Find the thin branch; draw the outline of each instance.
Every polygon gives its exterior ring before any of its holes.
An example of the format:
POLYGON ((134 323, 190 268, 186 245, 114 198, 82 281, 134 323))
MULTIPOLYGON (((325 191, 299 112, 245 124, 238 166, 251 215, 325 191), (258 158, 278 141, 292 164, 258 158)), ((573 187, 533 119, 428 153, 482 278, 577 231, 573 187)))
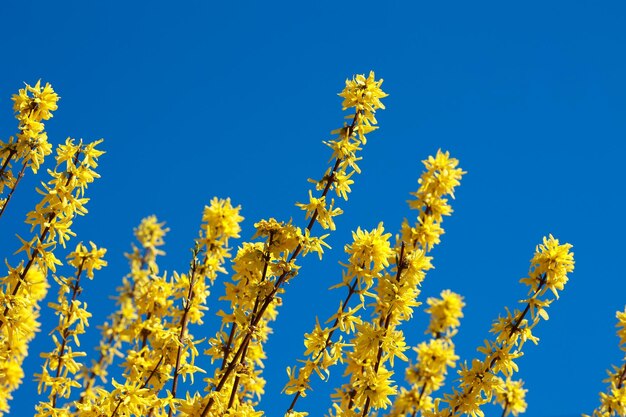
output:
POLYGON ((17 152, 15 149, 11 149, 2 166, 1 168, 0 166, 0 178, 2 178, 2 177, 6 171, 6 167, 7 168, 9 163, 12 158, 17 152))
MULTIPOLYGON (((179 340, 180 344, 177 349, 176 360, 174 369, 174 373, 171 392, 172 398, 176 398, 178 380, 180 369, 180 363, 182 355, 182 345, 184 336, 187 329, 188 316, 195 293, 193 290, 195 283, 197 268, 196 254, 192 261, 189 289, 187 294, 186 301, 181 320, 180 327, 179 340)), ((170 406, 168 412, 168 416, 171 417, 174 409, 170 406)))
MULTIPOLYGON (((401 274, 406 266, 405 255, 404 256, 405 248, 405 244, 406 243, 402 242, 399 257, 396 262, 397 267, 395 281, 400 282, 401 274)), ((379 340, 378 345, 377 356, 376 361, 374 367, 374 372, 377 374, 381 363, 383 350, 382 341, 383 340, 379 340)), ((384 332, 383 337, 385 336, 389 328, 391 320, 393 313, 392 309, 388 312, 384 321, 384 332)), ((369 395, 366 399, 363 410, 361 414, 364 417, 368 415, 369 410, 371 401, 369 395)))
POLYGON ((20 171, 14 183, 9 192, 5 201, 0 210, 0 216, 1 218, 12 197, 19 183, 23 177, 27 166, 27 161, 24 161, 24 162, 20 171))
MULTIPOLYGON (((70 321, 74 310, 74 302, 80 292, 80 278, 84 267, 85 259, 83 259, 80 264, 77 270, 76 277, 72 290, 72 296, 69 307, 69 311, 66 317, 67 324, 62 333, 62 341, 58 356, 57 366, 55 378, 58 378, 60 374, 63 361, 63 357, 70 331, 69 326, 71 325, 70 321)), ((55 391, 51 402, 53 408, 55 408, 58 396, 58 392, 55 391)))

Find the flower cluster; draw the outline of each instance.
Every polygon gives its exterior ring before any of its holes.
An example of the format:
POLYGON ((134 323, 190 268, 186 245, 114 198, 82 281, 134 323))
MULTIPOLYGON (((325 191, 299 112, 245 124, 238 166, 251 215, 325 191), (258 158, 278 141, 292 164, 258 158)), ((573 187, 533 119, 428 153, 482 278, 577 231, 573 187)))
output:
POLYGON ((138 415, 151 415, 156 416, 173 415, 179 406, 183 411, 187 404, 178 397, 177 390, 180 379, 193 378, 195 373, 203 370, 194 364, 198 353, 197 346, 202 340, 196 340, 189 331, 189 325, 202 323, 210 285, 215 281, 218 272, 225 272, 223 265, 229 254, 229 239, 239 237, 239 223, 244 219, 239 215, 240 207, 233 207, 229 199, 223 200, 215 198, 204 210, 202 226, 193 250, 189 271, 185 273, 173 273, 171 280, 164 274, 158 274, 158 268, 146 271, 152 257, 163 252, 158 249, 167 230, 153 216, 145 219, 137 230, 136 235, 143 249, 134 253, 130 260, 135 260, 140 256, 139 264, 130 262, 134 268, 131 277, 133 281, 127 295, 130 307, 122 311, 122 319, 112 321, 118 326, 124 324, 128 327, 120 330, 123 335, 128 335, 131 345, 125 354, 123 382, 112 381, 114 390, 96 389, 76 405, 79 416, 99 416, 103 409, 111 416, 138 415), (136 320, 126 320, 126 312, 136 316, 136 320))
POLYGON ((462 310, 464 303, 461 296, 448 290, 443 290, 440 298, 431 297, 426 300, 429 306, 425 311, 432 316, 427 332, 431 335, 431 339, 421 343, 414 349, 417 354, 417 362, 413 365, 409 365, 406 370, 406 380, 410 385, 410 389, 401 388, 394 401, 389 417, 404 416, 408 414, 415 415, 431 409, 433 402, 431 394, 442 387, 449 367, 455 367, 458 359, 452 339, 460 325, 460 319, 463 315, 462 310))
MULTIPOLYGON (((419 242, 400 241, 394 249, 389 242, 390 234, 385 234, 382 223, 373 231, 363 231, 359 228, 353 235, 353 243, 345 247, 349 256, 341 284, 334 286, 347 288, 348 294, 334 315, 326 321, 333 324, 322 327, 317 323, 313 331, 305 336, 306 356, 303 366, 288 369, 289 380, 283 391, 295 395, 286 415, 298 415, 294 408, 298 398, 305 396, 310 387, 310 376, 315 372, 324 380, 328 377, 330 367, 339 362, 347 362, 346 374, 350 374, 350 381, 337 391, 334 415, 367 415, 370 407, 383 408, 390 404, 390 396, 397 392, 390 378, 393 372, 385 367, 386 362, 393 366, 395 356, 406 361, 404 353, 407 348, 402 331, 398 328, 399 324, 411 317, 413 309, 420 304, 415 300, 419 294, 419 286, 431 264, 426 252, 433 246, 419 247, 419 242), (374 321, 364 320, 361 315, 366 309, 365 297, 374 299, 374 321), (333 336, 337 330, 347 335, 354 334, 348 344, 342 335, 334 342, 333 336), (349 302, 354 294, 359 294, 360 303, 353 307, 349 307, 349 302), (375 285, 376 291, 375 295, 370 291, 375 285)), ((439 201, 452 192, 463 174, 456 159, 449 158, 449 154, 438 152, 437 162, 432 157, 424 163, 427 169, 421 180, 424 184, 416 194, 419 199, 426 195, 431 196, 429 201, 439 201), (439 184, 439 180, 444 181, 447 187, 439 184)), ((435 216, 440 224, 442 215, 429 211, 419 216, 435 216)), ((424 202, 410 206, 426 211, 424 202)))
POLYGON ((441 298, 429 297, 426 302, 429 306, 425 311, 431 315, 430 323, 427 332, 431 334, 436 338, 444 336, 448 338, 452 337, 457 331, 460 324, 460 320, 463 316, 462 309, 465 305, 461 296, 449 290, 445 290, 441 292, 441 298))
MULTIPOLYGON (((348 293, 346 298, 340 305, 336 313, 329 318, 325 324, 332 323, 323 327, 317 322, 312 332, 305 335, 306 359, 303 366, 288 369, 289 380, 284 389, 286 394, 296 394, 296 401, 299 396, 304 397, 310 388, 310 376, 315 373, 325 380, 330 374, 330 368, 344 359, 344 349, 347 345, 341 334, 336 342, 331 339, 337 330, 349 336, 363 327, 363 322, 357 312, 365 307, 365 296, 374 284, 374 279, 379 278, 384 268, 388 266, 393 253, 390 243, 391 233, 384 233, 384 228, 381 222, 377 228, 370 231, 364 231, 360 229, 352 233, 353 242, 345 246, 345 251, 349 255, 347 264, 343 264, 346 268, 346 272, 343 277, 343 282, 335 287, 348 287, 348 293), (348 307, 351 297, 357 293, 360 297, 360 303, 353 308, 348 307)), ((288 412, 293 411, 294 401, 288 412)))
POLYGON ((426 169, 419 179, 420 188, 413 195, 417 198, 409 203, 410 208, 418 210, 417 224, 412 228, 406 219, 403 221, 401 238, 393 251, 389 268, 379 277, 374 296, 374 320, 361 323, 358 334, 351 342, 355 347, 347 355, 347 371, 350 375, 350 382, 337 392, 338 403, 334 404, 336 416, 357 414, 368 415, 370 408, 379 409, 391 405, 391 397, 398 392, 392 377, 395 356, 407 362, 404 352, 408 349, 400 325, 412 317, 413 310, 421 304, 417 299, 421 291, 420 287, 427 271, 432 268, 431 259, 427 254, 439 241, 444 231, 441 225, 443 217, 452 213, 447 197, 453 197, 455 187, 459 185, 464 171, 458 167, 458 160, 439 150, 435 157, 430 157, 423 162, 426 169))
POLYGON ((440 242, 440 238, 444 231, 441 226, 443 216, 449 216, 453 211, 448 201, 448 196, 454 198, 454 188, 459 185, 462 177, 465 172, 458 167, 458 159, 450 158, 449 153, 438 150, 435 156, 431 156, 423 162, 426 168, 419 180, 420 187, 413 194, 416 198, 409 201, 410 207, 418 211, 417 221, 412 225, 405 219, 402 225, 402 240, 415 246, 428 250, 440 242))
POLYGON ((31 169, 33 173, 37 172, 43 162, 45 157, 52 152, 52 146, 49 142, 43 121, 50 119, 53 111, 57 110, 57 102, 59 97, 48 82, 42 88, 40 80, 33 86, 27 85, 12 97, 14 103, 13 108, 16 113, 16 117, 19 123, 17 137, 10 137, 7 142, 0 141, 0 216, 3 214, 27 168, 31 169), (14 174, 11 168, 14 163, 21 165, 19 173, 14 174), (5 186, 10 190, 3 198, 5 186))
MULTIPOLYGON (((593 411, 592 417, 603 417, 622 416, 626 415, 626 356, 621 367, 613 366, 612 369, 607 371, 609 377, 604 380, 609 386, 606 392, 600 393, 600 406, 593 411)), ((616 317, 618 321, 617 326, 618 327, 617 334, 620 340, 619 342, 620 350, 626 353, 626 307, 625 310, 616 312, 616 317)))
POLYGON ((357 162, 363 158, 357 156, 357 153, 367 141, 366 135, 376 129, 377 122, 374 116, 376 110, 385 108, 380 99, 388 95, 381 90, 382 79, 376 81, 374 73, 370 72, 367 78, 362 75, 358 75, 351 80, 346 80, 346 86, 339 96, 344 97, 343 110, 354 108, 354 113, 345 117, 352 120, 351 124, 344 123, 344 127, 330 132, 337 135, 338 138, 323 142, 333 150, 334 165, 328 168, 321 180, 309 179, 315 186, 318 191, 324 191, 320 197, 314 197, 311 191, 309 191, 309 202, 296 205, 306 212, 306 219, 311 218, 311 224, 317 221, 325 229, 335 230, 333 217, 342 214, 342 210, 334 206, 334 199, 327 200, 327 191, 334 190, 337 196, 347 200, 350 187, 355 181, 350 178, 356 173, 361 172, 357 162))
POLYGON ((97 248, 95 244, 91 243, 91 251, 80 242, 76 248, 68 257, 68 263, 76 269, 75 275, 71 277, 54 277, 59 286, 59 290, 57 303, 48 303, 58 317, 59 321, 52 336, 55 347, 51 352, 41 355, 46 359, 41 374, 35 374, 36 379, 39 383, 39 393, 49 390, 48 401, 39 403, 36 408, 36 417, 43 417, 61 414, 67 411, 56 403, 61 398, 69 398, 72 388, 81 388, 75 377, 82 366, 75 358, 87 356, 85 352, 73 351, 71 346, 72 342, 79 347, 78 337, 84 333, 91 315, 87 310, 87 305, 77 299, 81 291, 80 280, 84 273, 91 280, 94 276, 94 270, 98 270, 108 264, 103 258, 107 249, 97 248))
POLYGON ((250 411, 264 391, 265 381, 261 375, 262 362, 266 357, 263 346, 271 331, 269 323, 277 318, 277 307, 280 303, 280 297, 274 296, 272 302, 268 304, 264 312, 260 313, 261 306, 274 292, 276 280, 282 277, 289 279, 297 273, 298 267, 290 256, 299 244, 302 236, 301 230, 291 224, 270 219, 261 221, 255 224, 256 236, 266 239, 266 243, 256 242, 245 242, 233 260, 233 269, 232 282, 227 282, 223 299, 229 303, 231 313, 219 312, 222 317, 222 327, 213 338, 209 340, 210 347, 206 352, 213 362, 222 363, 211 378, 206 379, 207 384, 217 386, 223 380, 224 387, 210 397, 218 400, 214 411, 222 412, 230 408, 250 411), (222 379, 229 362, 234 369, 232 379, 222 379), (246 339, 247 334, 254 336, 246 339), (229 332, 226 326, 230 326, 229 332))
POLYGON ((500 377, 495 387, 494 396, 494 402, 501 406, 503 409, 503 416, 505 417, 511 413, 516 417, 521 413, 526 411, 527 404, 525 400, 525 397, 527 390, 523 388, 523 381, 519 380, 515 381, 507 377, 505 381, 500 377))
POLYGON ((0 355, 2 366, 6 371, 0 372, 0 411, 8 410, 7 402, 10 398, 11 393, 20 383, 23 376, 20 365, 27 354, 28 343, 39 328, 37 320, 39 313, 38 302, 45 297, 47 271, 56 272, 56 267, 62 264, 54 252, 59 242, 63 247, 70 237, 75 235, 71 229, 75 215, 83 215, 87 212, 85 190, 99 176, 95 171, 98 158, 104 153, 95 148, 102 140, 87 144, 68 138, 64 144, 58 146, 56 152, 57 167, 49 172, 52 179, 41 185, 42 189, 38 190, 43 196, 33 211, 28 213, 26 223, 31 225, 31 231, 37 229, 38 233, 29 240, 21 238, 22 246, 16 253, 24 253, 27 258, 14 267, 7 262, 9 274, 1 279, 0 307, 3 311, 0 323, 0 355))
POLYGON ((12 398, 11 393, 18 388, 24 377, 22 366, 23 361, 28 354, 28 345, 40 328, 39 318, 40 312, 39 302, 45 298, 49 285, 43 271, 36 264, 23 274, 23 268, 10 268, 8 274, 2 278, 2 289, 0 306, 6 311, 2 316, 0 339, 0 415, 9 411, 9 402, 12 398), (12 291, 22 281, 21 287, 13 296, 12 291))

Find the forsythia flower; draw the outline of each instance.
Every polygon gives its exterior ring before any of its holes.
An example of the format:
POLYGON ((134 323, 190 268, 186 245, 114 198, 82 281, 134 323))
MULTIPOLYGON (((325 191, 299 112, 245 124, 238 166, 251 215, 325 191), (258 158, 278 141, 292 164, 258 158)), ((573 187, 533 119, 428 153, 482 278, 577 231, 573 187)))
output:
POLYGON ((14 267, 9 266, 9 274, 1 280, 0 307, 4 309, 0 323, 0 358, 9 371, 5 380, 0 373, 0 412, 8 410, 7 402, 11 397, 11 393, 21 382, 21 364, 28 351, 28 343, 39 328, 37 320, 39 316, 38 302, 43 298, 47 284, 45 280, 49 270, 55 273, 57 265, 62 264, 53 253, 58 243, 65 244, 69 237, 74 235, 70 228, 76 215, 86 213, 85 203, 89 200, 84 197, 85 189, 98 175, 94 170, 97 166, 97 158, 104 153, 94 148, 101 140, 86 144, 81 141, 75 144, 73 139, 68 138, 64 144, 57 147, 57 167, 49 172, 52 178, 47 184, 43 184, 42 199, 35 209, 28 213, 26 223, 31 225, 32 230, 38 228, 39 233, 29 241, 21 238, 22 246, 16 253, 25 252, 27 259, 14 267))
POLYGON ((460 295, 454 293, 449 290, 444 290, 441 294, 441 299, 431 297, 426 300, 429 307, 426 312, 431 314, 431 320, 427 332, 436 335, 440 335, 446 332, 448 329, 453 330, 460 326, 460 320, 463 316, 462 309, 464 304, 460 295))
POLYGON ((380 99, 389 96, 380 89, 383 80, 376 80, 374 72, 372 70, 367 78, 363 75, 358 75, 351 80, 346 80, 346 88, 338 95, 344 98, 342 105, 344 110, 354 107, 356 112, 361 115, 363 120, 355 130, 359 133, 359 137, 362 144, 366 144, 365 135, 376 129, 375 125, 377 124, 375 117, 376 110, 385 108, 380 99))
POLYGON ((389 241, 391 233, 384 234, 384 228, 382 222, 376 228, 369 232, 357 228, 356 232, 352 232, 353 243, 345 246, 345 252, 349 254, 348 264, 341 264, 347 268, 347 273, 344 279, 352 280, 353 277, 357 277, 362 285, 369 289, 374 283, 373 279, 379 277, 384 268, 389 267, 389 260, 393 257, 393 252, 389 241))
POLYGON ((465 173, 462 169, 458 168, 458 159, 450 158, 449 153, 438 150, 435 156, 423 161, 426 170, 421 176, 418 182, 420 186, 416 192, 412 193, 417 199, 409 201, 409 206, 413 209, 418 210, 418 216, 417 221, 412 227, 405 218, 402 227, 402 240, 413 245, 418 245, 427 250, 440 242, 440 238, 444 231, 441 227, 443 216, 451 216, 452 210, 446 196, 454 197, 454 188, 459 185, 462 177, 465 173))
POLYGON ((0 349, 0 414, 9 410, 8 401, 12 398, 10 393, 19 386, 24 376, 22 368, 22 362, 28 353, 28 344, 34 337, 40 326, 38 319, 41 311, 38 303, 47 295, 48 283, 45 275, 38 266, 31 267, 24 277, 24 283, 19 291, 13 297, 10 292, 11 288, 15 288, 21 277, 21 269, 10 268, 8 275, 2 279, 2 284, 8 291, 3 291, 0 295, 1 305, 10 308, 3 316, 0 349))
POLYGON ((525 400, 525 397, 527 390, 523 388, 523 382, 520 380, 514 381, 507 377, 506 381, 501 381, 499 385, 495 389, 495 402, 502 406, 504 413, 503 415, 506 416, 511 413, 517 417, 521 413, 526 411, 527 404, 525 400))
POLYGON ((531 261, 531 268, 529 272, 529 277, 520 281, 530 286, 532 291, 540 289, 540 296, 549 288, 557 299, 559 296, 558 291, 562 291, 568 279, 567 273, 572 271, 574 267, 573 253, 570 252, 572 245, 568 244, 561 245, 551 234, 548 238, 544 237, 543 244, 539 245, 535 255, 531 261))
POLYGON ((59 98, 49 83, 42 87, 40 80, 33 86, 26 84, 26 88, 20 89, 18 94, 13 96, 12 100, 14 101, 13 109, 18 115, 18 120, 24 120, 28 118, 35 120, 49 120, 52 116, 52 112, 58 109, 57 102, 59 98))
POLYGON ((52 152, 52 147, 48 140, 47 134, 44 130, 43 120, 49 120, 52 116, 52 112, 57 109, 57 102, 59 98, 48 82, 43 88, 39 80, 34 87, 26 84, 25 88, 20 90, 13 98, 14 104, 13 108, 17 116, 19 133, 15 137, 10 137, 7 143, 0 141, 0 216, 3 214, 27 168, 29 166, 34 174, 38 171, 46 156, 52 152), (21 163, 21 168, 16 176, 11 169, 13 163, 21 163), (8 194, 3 198, 4 187, 10 188, 8 194))

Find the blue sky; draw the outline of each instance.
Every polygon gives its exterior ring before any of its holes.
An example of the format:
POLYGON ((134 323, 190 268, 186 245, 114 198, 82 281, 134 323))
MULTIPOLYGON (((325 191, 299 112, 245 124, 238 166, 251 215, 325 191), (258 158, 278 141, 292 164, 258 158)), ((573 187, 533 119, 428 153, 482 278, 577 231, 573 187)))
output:
MULTIPOLYGON (((321 264, 311 257, 304 260, 301 275, 288 288, 274 334, 268 346, 267 393, 261 404, 269 416, 283 415, 289 400, 279 393, 287 378, 284 370, 303 354, 302 335, 313 326, 316 311, 323 318, 332 313, 343 293, 325 290, 339 280, 343 248, 358 225, 370 229, 383 220, 388 230, 397 231, 403 217, 411 216, 405 202, 417 185, 422 160, 440 148, 451 151, 466 171, 441 245, 433 251, 435 267, 423 285, 423 300, 447 287, 464 295, 467 305, 457 344, 462 360, 474 357, 494 318, 525 296, 525 287, 517 282, 525 275, 536 244, 549 233, 574 245, 577 267, 561 298, 550 308, 550 320, 538 326, 539 346, 527 345, 519 364, 528 392, 528 416, 558 417, 590 412, 596 405, 606 367, 621 360, 615 333, 615 312, 626 304, 623 263, 625 226, 623 193, 626 122, 625 3, 617 1, 485 2, 180 2, 5 2, 0 8, 0 44, 3 54, 0 89, 0 137, 5 139, 16 131, 9 97, 26 82, 50 81, 63 99, 46 129, 55 145, 69 136, 88 139, 105 138, 100 180, 89 189, 89 215, 75 223, 79 239, 107 247, 109 265, 82 293, 94 316, 85 347, 89 350, 98 338, 96 327, 112 308, 109 298, 128 269, 123 254, 131 246, 132 230, 144 216, 155 214, 171 228, 161 265, 164 270, 185 270, 204 206, 212 196, 231 197, 246 218, 243 237, 250 238, 254 221, 270 216, 304 225, 302 213, 293 204, 306 198, 309 178, 322 175, 330 152, 321 144, 342 121, 339 93, 346 77, 375 70, 384 81, 387 110, 379 113, 380 130, 370 136, 358 178, 330 241, 333 249, 321 264)), ((6 215, 0 221, 0 246, 7 257, 20 245, 14 233, 26 233, 21 223, 36 200, 34 185, 45 176, 25 178, 6 215)), ((12 416, 31 415, 37 386, 28 379, 14 398, 12 416)), ((299 404, 314 417, 329 408, 328 386, 317 385, 314 393, 299 404)), ((41 367, 40 351, 50 346, 46 335, 54 324, 48 319, 32 348, 26 372, 31 375, 41 367)), ((427 321, 422 309, 405 329, 413 344, 421 340, 427 321)), ((213 309, 201 334, 211 334, 217 325, 213 309)))

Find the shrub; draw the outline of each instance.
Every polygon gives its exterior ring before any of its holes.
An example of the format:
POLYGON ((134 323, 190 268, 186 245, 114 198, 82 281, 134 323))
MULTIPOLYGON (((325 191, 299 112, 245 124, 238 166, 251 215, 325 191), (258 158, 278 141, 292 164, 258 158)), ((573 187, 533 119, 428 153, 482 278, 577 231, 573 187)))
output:
MULTIPOLYGON (((305 225, 268 218, 255 223, 256 234, 233 250, 231 241, 240 237, 241 210, 228 199, 215 198, 204 208, 200 230, 192 249, 188 271, 167 275, 157 265, 168 230, 155 216, 146 217, 135 230, 137 242, 127 255, 131 269, 118 288, 116 309, 101 327, 101 341, 94 359, 88 360, 79 343, 91 316, 82 297, 81 281, 106 266, 106 250, 93 243, 78 243, 67 257, 68 275, 56 275, 63 263, 56 255, 75 235, 71 228, 77 215, 86 215, 87 187, 96 179, 101 140, 88 143, 70 138, 56 147, 56 164, 38 190, 42 199, 26 217, 32 236, 19 238, 21 243, 2 280, 2 317, 0 323, 0 410, 7 413, 12 393, 23 380, 22 364, 28 353, 28 345, 40 328, 41 301, 45 298, 52 277, 59 295, 46 312, 58 316, 58 324, 52 332, 53 351, 42 354, 42 371, 35 375, 42 398, 36 407, 36 416, 258 416, 264 413, 257 408, 266 383, 262 375, 264 348, 288 285, 300 272, 299 259, 313 253, 323 260, 327 237, 335 228, 334 218, 343 213, 337 202, 348 199, 368 135, 377 129, 376 111, 384 109, 382 83, 372 73, 348 79, 341 95, 348 122, 333 132, 335 138, 324 143, 332 150, 330 166, 319 179, 313 179, 308 201, 296 205, 305 212, 305 225), (194 336, 208 309, 207 298, 220 274, 227 273, 227 264, 232 270, 221 297, 230 307, 217 312, 222 326, 209 340, 194 336), (195 364, 201 350, 210 360, 211 367, 203 370, 195 364), (109 368, 118 361, 122 371, 108 380, 109 368)), ((358 228, 345 248, 344 273, 334 287, 345 292, 334 315, 319 321, 304 338, 305 350, 300 364, 289 368, 284 393, 292 399, 285 416, 304 416, 302 400, 310 391, 312 378, 329 379, 331 368, 342 365, 345 377, 335 394, 330 416, 405 415, 446 416, 465 414, 482 417, 481 406, 491 401, 501 405, 505 416, 526 411, 524 383, 514 378, 518 368, 515 362, 527 341, 539 342, 532 329, 548 317, 547 308, 558 298, 575 266, 571 246, 549 235, 537 246, 526 277, 520 281, 529 288, 518 308, 507 309, 492 324, 493 337, 478 348, 479 358, 461 364, 450 393, 440 395, 450 369, 458 363, 454 342, 463 314, 464 298, 448 290, 426 300, 430 320, 427 339, 415 346, 411 360, 402 327, 421 304, 420 287, 432 265, 431 249, 441 241, 444 217, 452 215, 451 199, 465 172, 448 152, 440 151, 424 160, 424 170, 409 205, 417 213, 414 220, 405 219, 395 237, 381 223, 371 231, 358 228), (404 368, 406 385, 400 388, 397 381, 399 368, 404 368)), ((43 126, 57 108, 58 96, 49 84, 24 87, 13 98, 19 133, 0 145, 0 218, 5 211, 26 172, 36 174, 53 150, 43 126)), ((609 388, 593 416, 626 415, 625 365, 610 372, 609 388)), ((618 313, 620 345, 626 350, 626 312, 618 313)))

